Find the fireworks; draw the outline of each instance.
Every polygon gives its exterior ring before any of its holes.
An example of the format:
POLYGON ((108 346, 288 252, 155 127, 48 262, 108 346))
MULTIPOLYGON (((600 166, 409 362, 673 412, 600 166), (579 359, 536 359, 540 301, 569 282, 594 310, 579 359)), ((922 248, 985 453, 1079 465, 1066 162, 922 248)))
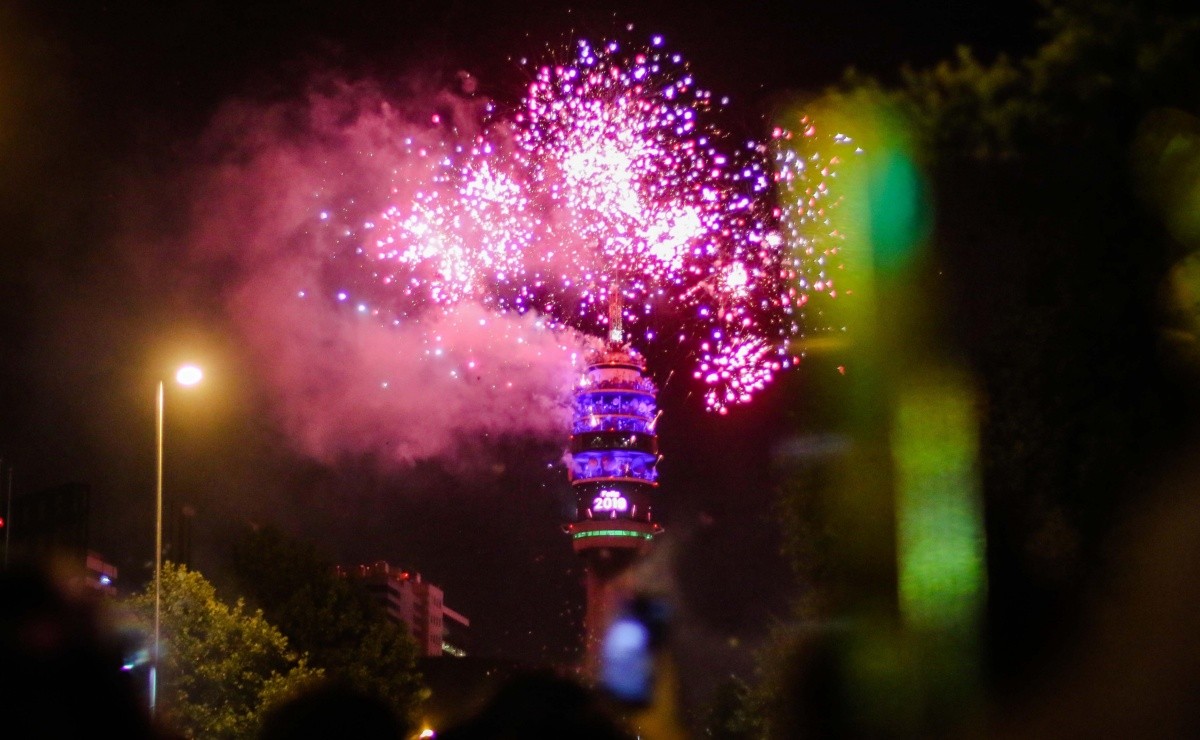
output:
POLYGON ((772 133, 777 191, 781 205, 780 229, 790 249, 783 262, 788 284, 788 300, 802 313, 808 332, 833 332, 824 314, 825 303, 836 298, 842 285, 835 273, 843 269, 842 248, 846 238, 837 215, 844 199, 836 187, 831 187, 845 158, 861 154, 862 150, 846 134, 820 131, 811 117, 801 116, 796 132, 777 127, 772 133))
POLYGON ((489 104, 475 131, 464 139, 451 127, 434 128, 433 142, 406 142, 405 155, 420 166, 397 168, 393 205, 351 235, 376 290, 374 303, 387 303, 393 312, 415 320, 429 310, 450 313, 466 301, 500 314, 536 312, 550 328, 570 327, 596 337, 606 334, 609 304, 620 303, 625 338, 644 353, 677 341, 695 364, 691 373, 704 384, 706 407, 724 414, 730 405, 746 402, 793 360, 787 355, 787 338, 796 329, 791 313, 803 300, 789 281, 799 272, 786 246, 797 239, 794 212, 773 206, 775 192, 809 181, 803 166, 780 149, 752 141, 733 146, 713 121, 720 102, 697 84, 681 56, 666 51, 657 36, 648 45, 627 49, 613 40, 597 46, 579 40, 564 60, 534 69, 523 101, 506 111, 489 104))

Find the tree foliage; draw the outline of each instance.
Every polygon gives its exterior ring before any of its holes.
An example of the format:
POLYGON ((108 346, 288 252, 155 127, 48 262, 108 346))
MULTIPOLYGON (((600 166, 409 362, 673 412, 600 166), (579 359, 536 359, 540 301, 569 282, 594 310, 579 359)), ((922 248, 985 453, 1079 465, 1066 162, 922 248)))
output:
POLYGON ((1112 164, 1123 167, 1134 125, 1151 109, 1166 106, 1194 110, 1200 101, 1200 80, 1192 73, 1200 46, 1200 15, 1191 3, 1168 0, 1099 0, 1042 0, 1044 14, 1038 25, 1046 40, 1030 55, 1017 59, 1003 53, 990 63, 981 60, 966 46, 958 48, 954 57, 924 69, 902 68, 899 85, 887 86, 872 78, 851 72, 840 89, 842 93, 872 89, 902 109, 936 158, 999 159, 1017 157, 1030 161, 1045 152, 1045 146, 1098 147, 1095 153, 1117 155, 1112 164))
MULTIPOLYGON (((1030 54, 983 60, 966 48, 931 68, 899 70, 895 85, 853 72, 829 96, 832 105, 865 101, 899 113, 919 147, 935 220, 923 280, 936 287, 939 303, 929 314, 945 341, 976 375, 982 391, 980 452, 987 544, 986 670, 989 688, 1017 689, 1059 652, 1069 649, 1092 596, 1115 571, 1113 537, 1119 525, 1148 499, 1156 471, 1192 441, 1200 398, 1200 221, 1193 215, 1200 182, 1200 10, 1194 4, 1169 0, 1044 0, 1043 43, 1030 54)), ((836 579, 838 565, 811 551, 814 540, 835 542, 854 533, 825 531, 820 520, 820 495, 808 472, 785 488, 783 520, 793 533, 788 543, 802 577, 836 579)))
MULTIPOLYGON (((230 606, 219 599, 212 584, 199 573, 171 563, 164 563, 161 574, 161 617, 162 655, 159 669, 158 712, 164 723, 190 737, 217 738, 252 738, 266 710, 321 678, 323 672, 308 665, 307 658, 290 648, 287 638, 264 618, 261 611, 249 611, 240 599, 230 606)), ((144 591, 129 598, 126 605, 149 629, 153 623, 154 585, 152 581, 144 591)))
POLYGON ((765 731, 763 726, 764 714, 756 702, 756 692, 745 682, 735 676, 731 676, 719 685, 705 710, 704 721, 705 736, 722 740, 754 740, 763 736, 765 731))
MULTIPOLYGON (((1053 634, 1049 626, 1078 611, 1080 588, 1110 571, 1108 542, 1113 526, 1145 498, 1148 476, 1191 434, 1191 413, 1196 407, 1197 373, 1165 338, 1178 335, 1180 306, 1171 284, 1200 242, 1189 243, 1170 232, 1172 211, 1161 207, 1170 192, 1196 192, 1165 176, 1158 178, 1173 187, 1148 187, 1163 170, 1164 151, 1182 152, 1170 173, 1196 171, 1195 115, 1200 112, 1200 78, 1194 72, 1200 53, 1200 10, 1192 3, 1152 0, 1140 2, 1044 0, 1046 41, 1027 58, 982 64, 964 50, 956 60, 905 75, 891 99, 908 112, 928 150, 940 222, 933 247, 952 287, 953 335, 980 372, 989 399, 982 452, 989 520, 990 569, 996 665, 1017 654, 1034 659, 1040 647, 1026 636, 1053 634)), ((1194 321, 1187 327, 1191 347, 1197 338, 1194 321)))
POLYGON ((417 646, 405 628, 389 620, 383 610, 363 589, 336 574, 333 566, 314 546, 289 537, 273 527, 249 530, 234 548, 234 572, 240 592, 261 608, 298 649, 306 651, 314 665, 322 668, 328 677, 385 699, 399 716, 409 720, 426 693, 416 666, 417 646))

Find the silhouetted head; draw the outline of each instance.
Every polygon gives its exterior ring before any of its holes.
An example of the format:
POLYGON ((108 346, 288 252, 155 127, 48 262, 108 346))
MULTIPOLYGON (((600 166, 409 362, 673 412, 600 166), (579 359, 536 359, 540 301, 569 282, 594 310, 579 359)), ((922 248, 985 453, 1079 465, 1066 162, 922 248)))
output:
POLYGON ((339 683, 323 683, 277 706, 266 714, 260 734, 260 740, 294 740, 298 738, 345 737, 360 740, 401 740, 407 736, 407 727, 386 702, 376 696, 339 683))
POLYGON ((625 740, 628 736, 604 710, 594 694, 580 684, 547 671, 532 671, 517 675, 500 689, 479 714, 462 724, 437 735, 446 740, 464 740, 512 738, 572 738, 578 740, 625 740))
POLYGON ((103 618, 103 603, 93 594, 72 587, 71 583, 45 564, 16 563, 0 576, 0 693, 6 706, 1 733, 7 737, 67 738, 102 735, 129 738, 150 738, 155 736, 146 702, 128 674, 122 671, 123 653, 116 635, 103 618))

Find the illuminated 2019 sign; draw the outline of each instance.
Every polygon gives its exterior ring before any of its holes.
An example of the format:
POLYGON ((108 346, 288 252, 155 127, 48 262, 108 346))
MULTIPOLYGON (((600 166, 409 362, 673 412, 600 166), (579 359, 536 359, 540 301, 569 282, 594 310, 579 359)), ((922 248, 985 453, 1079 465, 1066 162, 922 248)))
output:
POLYGON ((594 512, 608 511, 621 512, 625 512, 628 508, 628 500, 617 491, 610 489, 600 490, 598 497, 597 495, 593 502, 592 508, 594 512))

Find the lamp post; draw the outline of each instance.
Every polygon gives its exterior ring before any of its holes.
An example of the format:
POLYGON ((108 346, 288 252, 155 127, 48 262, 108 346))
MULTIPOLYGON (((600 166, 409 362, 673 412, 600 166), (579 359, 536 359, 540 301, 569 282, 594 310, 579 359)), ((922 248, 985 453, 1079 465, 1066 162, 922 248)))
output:
MULTIPOLYGON (((157 387, 156 406, 156 487, 154 602, 154 627, 153 652, 150 670, 149 706, 152 717, 156 711, 157 680, 160 661, 161 611, 161 570, 163 495, 163 453, 164 383, 160 380, 157 387)), ((196 385, 203 377, 202 371, 194 365, 185 365, 178 369, 175 378, 177 383, 184 386, 196 385)))

